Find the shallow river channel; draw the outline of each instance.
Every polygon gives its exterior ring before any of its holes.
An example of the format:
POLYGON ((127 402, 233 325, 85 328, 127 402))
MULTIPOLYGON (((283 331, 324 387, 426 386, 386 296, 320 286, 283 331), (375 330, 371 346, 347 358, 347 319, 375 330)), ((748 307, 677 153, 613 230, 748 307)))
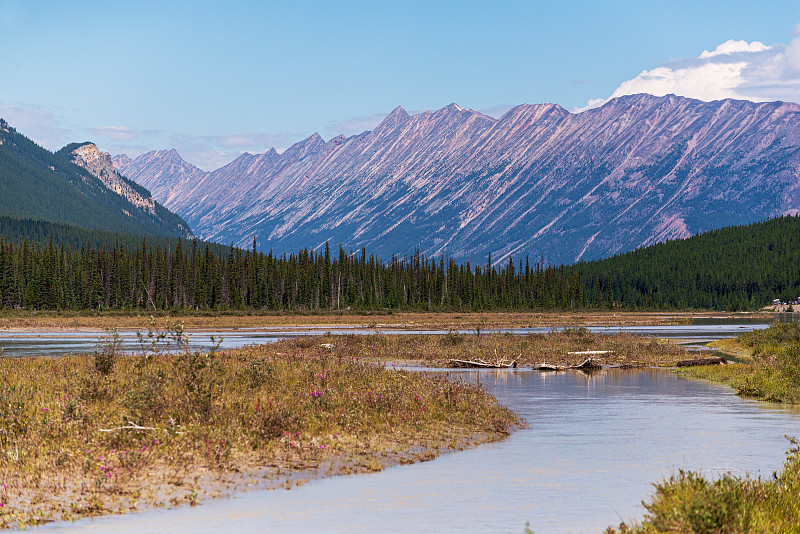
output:
MULTIPOLYGON (((274 342, 281 339, 304 336, 330 334, 339 335, 352 334, 365 335, 388 334, 408 335, 419 334, 442 335, 449 332, 445 330, 413 330, 388 328, 346 327, 325 326, 300 329, 282 328, 245 328, 220 331, 189 331, 191 350, 208 350, 213 344, 212 339, 221 341, 219 349, 230 349, 247 345, 274 342)), ((0 331, 0 356, 15 357, 38 356, 60 356, 68 354, 91 353, 98 349, 100 339, 107 334, 102 331, 0 331)), ((700 320, 698 324, 643 326, 596 326, 587 328, 594 332, 613 334, 621 332, 663 338, 679 338, 689 344, 705 343, 714 339, 734 337, 743 332, 758 328, 766 328, 771 323, 764 321, 711 320, 700 320)), ((135 330, 119 330, 121 348, 126 351, 139 352, 143 350, 135 330)), ((556 331, 561 328, 539 328, 483 329, 483 333, 508 333, 520 335, 556 331)), ((455 331, 468 334, 476 331, 455 331)))
POLYGON ((652 483, 683 468, 699 470, 711 477, 723 472, 767 477, 780 468, 789 444, 784 435, 800 436, 800 410, 738 398, 726 387, 676 377, 668 372, 653 370, 605 370, 588 376, 580 372, 548 374, 525 370, 443 371, 455 378, 480 381, 494 396, 526 418, 531 427, 516 432, 503 442, 443 456, 433 461, 387 469, 379 473, 318 480, 291 490, 245 492, 234 498, 208 502, 196 508, 187 507, 46 526, 35 531, 114 533, 337 532, 496 532, 523 533, 527 521, 535 533, 600 532, 606 527, 644 514, 640 501, 652 492, 652 483))
MULTIPOLYGON (((683 469, 698 470, 711 477, 724 473, 768 477, 782 466, 789 443, 785 435, 800 436, 800 409, 743 399, 726 387, 677 377, 666 371, 653 370, 547 373, 521 370, 437 370, 455 379, 481 382, 489 392, 529 421, 529 428, 519 430, 502 442, 442 456, 434 461, 390 468, 379 473, 317 480, 291 490, 244 492, 233 498, 210 501, 194 508, 186 507, 49 525, 31 531, 105 533, 229 533, 274 532, 278 533, 473 532, 523 533, 527 521, 535 533, 596 533, 623 520, 639 518, 645 513, 640 501, 652 494, 652 483, 683 469)), ((95 350, 98 333, 4 333, 0 333, 0 344, 6 356, 57 355, 95 350)), ((694 344, 768 326, 764 323, 709 320, 690 325, 651 327, 591 328, 606 333, 621 331, 660 337, 673 337, 694 344)), ((296 331, 265 331, 243 330, 213 333, 224 338, 222 349, 323 332, 375 334, 374 329, 320 329, 296 331)), ((193 334, 194 349, 208 345, 211 332, 193 334)), ((124 332, 127 350, 136 349, 134 332, 124 332)), ((518 329, 510 332, 521 334, 552 329, 518 329)))

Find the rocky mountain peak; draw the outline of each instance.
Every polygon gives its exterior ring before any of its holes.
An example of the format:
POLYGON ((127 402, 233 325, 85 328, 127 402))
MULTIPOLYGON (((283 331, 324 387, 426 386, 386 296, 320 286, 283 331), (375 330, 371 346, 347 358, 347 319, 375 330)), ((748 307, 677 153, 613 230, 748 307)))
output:
POLYGON ((133 161, 127 154, 119 154, 112 157, 112 162, 115 168, 119 170, 123 167, 129 164, 133 161))
POLYGON ((112 174, 116 175, 116 171, 111 157, 109 153, 100 151, 94 143, 86 143, 71 150, 73 163, 88 170, 92 174, 102 180, 106 181, 106 177, 112 174))
POLYGON ((143 235, 179 235, 185 238, 192 235, 184 220, 154 202, 150 194, 143 188, 117 174, 110 155, 100 150, 91 142, 71 143, 54 153, 39 146, 31 140, 8 127, 8 131, 0 132, 0 158, 8 164, 0 184, 0 209, 8 210, 9 205, 17 213, 33 219, 74 225, 86 228, 135 233, 143 235), (18 195, 19 191, 29 191, 35 194, 18 195))
POLYGON ((523 104, 513 107, 497 121, 501 123, 511 123, 524 121, 531 123, 544 120, 559 120, 571 114, 569 112, 557 104, 551 104, 523 104))
POLYGON ((393 120, 398 120, 396 119, 402 120, 406 119, 410 116, 402 106, 397 106, 384 120, 388 119, 393 120))
POLYGON ((325 143, 316 134, 283 152, 249 156, 195 179, 186 174, 173 177, 168 205, 188 220, 204 238, 247 246, 253 235, 272 249, 286 252, 329 242, 357 249, 364 245, 383 257, 419 249, 429 256, 446 253, 459 261, 484 261, 489 251, 497 262, 528 255, 556 263, 603 257, 647 244, 800 210, 800 105, 735 101, 704 102, 675 96, 629 95, 575 115, 552 103, 516 106, 496 120, 455 104, 411 116, 399 106, 370 132, 348 138, 336 137, 325 143))
POLYGON ((301 159, 325 147, 325 142, 319 134, 316 132, 304 140, 294 144, 281 155, 290 159, 301 159))
POLYGON ((205 174, 202 170, 185 161, 176 150, 174 148, 167 150, 156 150, 141 155, 132 160, 126 161, 122 158, 115 158, 115 164, 119 172, 149 190, 158 202, 166 204, 174 195, 175 188, 182 187, 194 182, 205 174))
POLYGON ((340 134, 335 137, 329 140, 327 144, 331 146, 337 146, 342 144, 346 139, 346 137, 342 134, 340 134))
POLYGON ((85 169, 103 183, 106 188, 123 197, 136 207, 146 212, 152 216, 156 216, 156 208, 154 199, 149 194, 145 195, 119 174, 116 169, 109 153, 100 151, 94 143, 85 143, 71 150, 72 162, 85 169))
POLYGON ((409 120, 410 116, 403 108, 402 106, 397 106, 391 113, 384 118, 378 126, 376 126, 373 132, 378 132, 386 130, 391 130, 404 123, 409 120))
POLYGON ((441 118, 442 117, 457 117, 471 112, 454 103, 452 103, 442 108, 431 112, 431 117, 441 118))

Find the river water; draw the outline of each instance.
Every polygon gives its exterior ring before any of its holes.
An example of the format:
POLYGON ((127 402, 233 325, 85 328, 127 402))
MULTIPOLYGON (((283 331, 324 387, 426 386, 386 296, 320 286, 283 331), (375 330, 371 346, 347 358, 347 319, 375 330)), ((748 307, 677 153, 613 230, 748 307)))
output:
POLYGON ((163 532, 189 533, 314 532, 324 533, 423 532, 523 532, 527 521, 535 533, 601 532, 605 527, 643 516, 641 501, 652 493, 652 483, 683 469, 699 470, 710 477, 725 472, 768 477, 781 466, 789 445, 784 435, 800 436, 800 410, 739 398, 727 387, 677 377, 667 372, 654 370, 548 373, 521 370, 437 371, 480 383, 501 402, 521 414, 531 424, 502 442, 442 456, 434 461, 390 468, 375 474, 338 477, 315 481, 291 490, 245 492, 234 498, 211 501, 193 509, 189 507, 45 526, 42 531, 137 534, 163 532))
MULTIPOLYGON (((728 387, 680 378, 661 370, 606 370, 587 375, 580 372, 548 373, 520 370, 438 370, 452 378, 480 382, 492 394, 528 421, 530 426, 516 432, 505 441, 447 455, 430 462, 390 468, 380 473, 317 480, 291 490, 245 492, 233 498, 211 501, 199 506, 49 525, 35 530, 96 533, 292 532, 305 531, 325 533, 420 532, 523 532, 527 521, 535 533, 600 532, 606 527, 643 516, 641 501, 652 493, 652 483, 683 469, 698 470, 711 477, 724 472, 767 477, 780 468, 789 445, 784 435, 800 436, 800 409, 738 398, 728 387)), ((0 334, 4 355, 54 355, 95 350, 99 333, 5 333, 0 334)), ((767 322, 710 320, 700 324, 647 327, 597 327, 590 330, 607 333, 626 332, 698 342, 733 336, 750 329, 767 327, 767 322)), ((302 335, 376 333, 372 328, 322 328, 307 330, 247 330, 193 333, 193 348, 209 346, 211 334, 224 337, 222 349, 302 335)), ((137 349, 135 332, 122 332, 127 350, 137 349)), ((544 328, 508 330, 518 334, 551 331, 544 328)), ((404 330, 391 333, 446 333, 441 331, 411 332, 404 330)))
MULTIPOLYGON (((282 328, 248 328, 220 331, 191 331, 191 350, 207 350, 213 345, 212 339, 221 340, 220 349, 230 349, 246 345, 267 343, 286 338, 330 333, 335 335, 356 334, 364 335, 385 334, 397 334, 401 335, 422 334, 442 335, 449 332, 445 330, 410 330, 386 328, 348 327, 323 326, 302 329, 282 328)), ((75 332, 53 331, 26 332, 22 331, 0 331, 0 356, 57 356, 80 353, 91 353, 97 350, 100 338, 106 333, 98 330, 75 332)), ((743 332, 759 328, 766 328, 770 323, 764 320, 746 321, 715 320, 711 319, 688 325, 624 326, 587 327, 589 331, 610 334, 625 332, 637 335, 667 338, 679 338, 691 344, 705 343, 711 340, 735 336, 743 332)), ((132 330, 120 330, 121 348, 126 351, 141 351, 142 347, 138 340, 137 332, 132 330)), ((561 328, 539 328, 483 329, 482 333, 510 333, 518 335, 556 331, 561 328)), ((476 333, 471 331, 456 331, 463 333, 476 333)))

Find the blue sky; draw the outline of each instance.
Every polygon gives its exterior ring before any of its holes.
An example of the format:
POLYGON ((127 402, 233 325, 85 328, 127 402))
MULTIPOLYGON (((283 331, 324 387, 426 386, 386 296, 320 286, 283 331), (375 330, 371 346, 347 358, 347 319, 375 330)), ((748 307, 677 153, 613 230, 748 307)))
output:
POLYGON ((451 102, 496 115, 516 103, 555 102, 574 111, 627 91, 682 91, 706 99, 730 96, 745 98, 800 100, 800 42, 796 30, 800 17, 798 0, 763 3, 748 1, 550 1, 247 2, 167 1, 153 2, 0 0, 0 114, 25 134, 51 150, 71 141, 91 140, 113 154, 125 152, 132 156, 154 149, 177 148, 186 159, 206 169, 218 167, 244 151, 261 152, 272 146, 281 149, 317 131, 326 139, 339 133, 352 134, 368 129, 399 104, 410 111, 439 108, 451 102))

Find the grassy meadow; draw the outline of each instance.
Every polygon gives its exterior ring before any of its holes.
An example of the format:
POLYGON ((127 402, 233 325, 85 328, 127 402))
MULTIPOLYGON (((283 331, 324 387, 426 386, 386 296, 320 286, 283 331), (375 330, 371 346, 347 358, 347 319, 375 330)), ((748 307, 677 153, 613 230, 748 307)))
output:
POLYGON ((736 365, 695 367, 679 371, 682 375, 725 383, 736 389, 739 394, 756 397, 767 401, 789 403, 800 403, 800 323, 786 323, 775 325, 763 330, 756 330, 741 335, 734 340, 726 340, 713 344, 717 349, 743 362, 736 365))
MULTIPOLYGON (((388 465, 430 459, 442 452, 504 438, 521 420, 478 387, 414 372, 387 369, 373 362, 378 353, 367 359, 359 337, 347 335, 332 345, 315 338, 300 338, 270 345, 219 352, 166 354, 157 350, 136 356, 116 354, 113 335, 95 355, 54 358, 0 358, 0 524, 4 527, 23 526, 55 520, 188 503, 250 487, 290 487, 312 477, 344 473, 379 471, 388 465)), ((149 339, 161 343, 171 338, 180 345, 183 334, 178 326, 172 334, 156 333, 149 339)))

